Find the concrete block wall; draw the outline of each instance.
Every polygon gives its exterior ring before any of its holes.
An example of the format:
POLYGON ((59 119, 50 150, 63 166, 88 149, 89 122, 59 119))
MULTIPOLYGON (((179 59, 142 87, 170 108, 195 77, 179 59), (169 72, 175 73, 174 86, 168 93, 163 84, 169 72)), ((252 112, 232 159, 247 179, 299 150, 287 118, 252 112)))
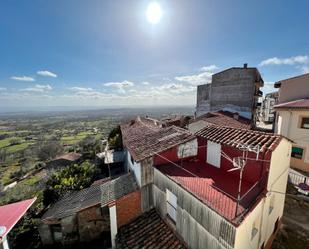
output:
POLYGON ((216 74, 212 78, 211 93, 210 100, 211 110, 219 110, 223 108, 228 104, 239 108, 237 111, 251 111, 253 106, 254 98, 255 87, 256 69, 250 68, 245 69, 241 68, 233 68, 216 74))
POLYGON ((213 75, 211 84, 201 85, 197 87, 197 97, 196 116, 198 117, 209 112, 222 110, 226 107, 238 112, 249 112, 255 115, 255 107, 257 99, 254 94, 258 89, 256 82, 262 81, 256 68, 231 68, 213 75))
POLYGON ((210 111, 210 96, 211 84, 206 84, 202 85, 199 85, 197 88, 197 100, 196 115, 197 117, 202 115, 210 111))

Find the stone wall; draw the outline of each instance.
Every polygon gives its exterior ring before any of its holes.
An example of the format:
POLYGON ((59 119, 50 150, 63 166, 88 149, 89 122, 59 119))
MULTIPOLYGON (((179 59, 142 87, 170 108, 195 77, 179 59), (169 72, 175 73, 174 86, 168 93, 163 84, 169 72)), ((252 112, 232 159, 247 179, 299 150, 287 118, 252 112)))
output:
POLYGON ((99 205, 88 208, 83 210, 78 213, 77 217, 78 221, 78 225, 79 235, 80 241, 90 241, 97 238, 105 231, 109 231, 110 229, 110 224, 109 213, 108 208, 103 208, 101 211, 100 205, 99 203, 99 205))

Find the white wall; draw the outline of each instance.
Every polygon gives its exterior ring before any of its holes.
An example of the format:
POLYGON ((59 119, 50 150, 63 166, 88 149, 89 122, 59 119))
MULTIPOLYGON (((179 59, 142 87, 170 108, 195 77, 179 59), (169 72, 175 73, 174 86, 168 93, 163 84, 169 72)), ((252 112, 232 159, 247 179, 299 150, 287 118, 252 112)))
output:
POLYGON ((177 148, 177 154, 178 158, 184 158, 192 156, 196 156, 198 153, 198 144, 197 139, 194 139, 194 140, 187 142, 183 144, 180 144, 177 148))
POLYGON ((139 188, 141 185, 141 164, 134 161, 132 165, 131 156, 128 150, 126 150, 125 153, 125 166, 128 171, 130 169, 132 171, 133 171, 136 178, 137 184, 138 182, 139 188))
POLYGON ((263 243, 266 244, 273 232, 276 220, 282 217, 284 205, 290 159, 291 143, 284 139, 282 139, 280 143, 272 154, 269 174, 267 188, 268 191, 266 197, 262 199, 259 203, 245 218, 236 231, 235 248, 238 249, 246 249, 250 248, 255 249, 259 249, 263 243), (255 223, 259 224, 258 232, 251 241, 251 234, 253 226, 255 223), (272 202, 272 198, 274 198, 272 213, 269 213, 272 202))
POLYGON ((309 110, 305 111, 298 111, 281 110, 277 111, 278 119, 276 126, 276 132, 281 135, 285 136, 293 141, 295 145, 303 149, 304 149, 303 158, 301 159, 292 158, 291 165, 293 167, 301 169, 301 170, 309 172, 309 129, 300 128, 301 121, 302 117, 309 117, 309 110), (279 121, 281 118, 281 126, 279 121))

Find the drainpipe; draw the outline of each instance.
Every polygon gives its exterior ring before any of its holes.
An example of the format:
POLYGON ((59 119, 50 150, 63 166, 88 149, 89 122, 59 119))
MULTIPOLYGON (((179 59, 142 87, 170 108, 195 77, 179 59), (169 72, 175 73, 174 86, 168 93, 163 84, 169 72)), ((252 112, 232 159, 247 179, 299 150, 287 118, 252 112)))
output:
POLYGON ((116 208, 116 204, 117 203, 113 202, 109 204, 109 208, 110 222, 110 228, 111 238, 112 248, 116 248, 116 244, 117 226, 117 217, 116 208))
POLYGON ((290 138, 291 123, 292 121, 292 111, 289 111, 289 115, 290 113, 289 117, 288 128, 287 133, 287 137, 290 138))

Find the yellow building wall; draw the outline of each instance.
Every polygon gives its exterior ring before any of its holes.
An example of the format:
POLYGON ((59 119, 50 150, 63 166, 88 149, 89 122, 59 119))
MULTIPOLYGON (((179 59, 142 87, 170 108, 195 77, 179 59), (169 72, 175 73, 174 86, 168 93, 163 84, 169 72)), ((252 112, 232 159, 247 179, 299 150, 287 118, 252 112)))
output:
POLYGON ((301 117, 309 117, 309 110, 277 110, 278 121, 276 125, 276 132, 281 135, 285 136, 293 141, 295 146, 299 147, 304 149, 303 159, 291 158, 291 167, 299 169, 304 171, 309 172, 309 129, 300 128, 301 124, 301 117))
POLYGON ((266 245, 271 236, 272 236, 276 220, 281 218, 283 213, 288 173, 290 162, 291 143, 287 139, 282 139, 280 143, 272 154, 267 188, 267 194, 249 214, 245 218, 241 224, 236 230, 235 243, 235 249, 259 249, 263 243, 266 245), (254 226, 257 227, 257 232, 252 239, 252 230, 254 226), (271 205, 273 207, 270 212, 271 205))

